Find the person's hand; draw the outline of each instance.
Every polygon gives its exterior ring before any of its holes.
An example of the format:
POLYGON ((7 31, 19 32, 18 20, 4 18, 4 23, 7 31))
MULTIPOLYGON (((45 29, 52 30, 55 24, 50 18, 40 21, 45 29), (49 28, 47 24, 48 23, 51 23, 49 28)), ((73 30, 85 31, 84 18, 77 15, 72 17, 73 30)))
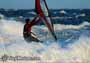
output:
POLYGON ((37 14, 38 17, 40 17, 40 14, 37 14))

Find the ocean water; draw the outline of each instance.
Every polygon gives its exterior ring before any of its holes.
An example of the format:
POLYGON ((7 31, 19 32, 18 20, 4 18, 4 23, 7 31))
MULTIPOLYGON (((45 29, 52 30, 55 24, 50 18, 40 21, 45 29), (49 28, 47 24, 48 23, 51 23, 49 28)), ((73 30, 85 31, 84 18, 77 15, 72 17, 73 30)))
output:
MULTIPOLYGON (((26 63, 90 63, 90 53, 89 55, 90 51, 90 23, 86 22, 81 23, 83 24, 77 25, 72 25, 56 24, 54 25, 55 33, 58 39, 57 41, 54 41, 53 37, 52 37, 48 31, 48 30, 44 25, 40 26, 42 25, 37 26, 39 25, 33 27, 33 31, 37 34, 38 38, 44 41, 43 43, 38 43, 34 42, 28 43, 23 39, 23 35, 22 35, 24 23, 19 22, 15 21, 2 19, 1 21, 0 19, 0 57, 4 56, 2 55, 15 56, 27 56, 34 57, 32 56, 40 57, 40 60, 38 61, 9 61, 8 60, 4 63, 16 63, 20 62, 24 63, 28 62, 26 63)), ((4 62, 2 61, 0 61, 0 63, 4 62)))

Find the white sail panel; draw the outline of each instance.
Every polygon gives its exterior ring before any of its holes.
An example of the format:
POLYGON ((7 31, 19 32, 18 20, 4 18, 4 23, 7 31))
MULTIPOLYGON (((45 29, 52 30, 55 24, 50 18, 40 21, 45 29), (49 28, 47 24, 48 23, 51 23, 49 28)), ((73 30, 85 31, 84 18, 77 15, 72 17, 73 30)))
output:
POLYGON ((46 7, 44 0, 40 0, 40 4, 43 12, 45 16, 46 16, 50 15, 48 13, 48 9, 46 7))

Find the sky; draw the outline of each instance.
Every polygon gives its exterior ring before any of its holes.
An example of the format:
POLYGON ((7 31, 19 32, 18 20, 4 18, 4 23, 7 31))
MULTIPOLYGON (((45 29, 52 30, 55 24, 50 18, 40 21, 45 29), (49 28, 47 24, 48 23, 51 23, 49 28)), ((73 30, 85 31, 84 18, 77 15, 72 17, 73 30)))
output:
MULTIPOLYGON (((90 0, 46 0, 47 3, 49 8, 52 9, 63 9, 61 8, 65 9, 63 8, 76 9, 81 9, 90 8, 90 0)), ((0 0, 0 8, 11 9, 34 9, 35 7, 35 2, 34 1, 36 0, 0 0)))

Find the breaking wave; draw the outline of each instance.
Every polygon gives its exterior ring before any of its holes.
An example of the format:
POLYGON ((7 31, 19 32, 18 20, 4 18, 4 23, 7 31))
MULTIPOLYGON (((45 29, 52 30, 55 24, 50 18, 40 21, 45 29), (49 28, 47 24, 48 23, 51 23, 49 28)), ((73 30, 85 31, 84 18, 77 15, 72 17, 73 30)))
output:
POLYGON ((55 32, 58 38, 58 41, 56 42, 51 39, 51 38, 49 40, 49 37, 52 37, 50 36, 48 36, 47 29, 46 27, 42 26, 36 26, 35 25, 34 30, 37 30, 38 33, 36 34, 40 34, 41 37, 40 38, 44 39, 44 43, 35 43, 37 42, 28 43, 23 39, 22 32, 24 24, 23 23, 14 21, 0 20, 0 56, 1 56, 5 54, 12 56, 32 56, 30 57, 35 56, 40 57, 40 61, 31 61, 26 63, 89 63, 90 61, 90 33, 90 23, 86 22, 85 22, 82 24, 77 26, 73 25, 63 25, 59 24, 55 25, 55 32), (45 35, 47 32, 47 36, 45 37, 43 37, 44 33, 40 33, 40 31, 45 32, 45 35))

